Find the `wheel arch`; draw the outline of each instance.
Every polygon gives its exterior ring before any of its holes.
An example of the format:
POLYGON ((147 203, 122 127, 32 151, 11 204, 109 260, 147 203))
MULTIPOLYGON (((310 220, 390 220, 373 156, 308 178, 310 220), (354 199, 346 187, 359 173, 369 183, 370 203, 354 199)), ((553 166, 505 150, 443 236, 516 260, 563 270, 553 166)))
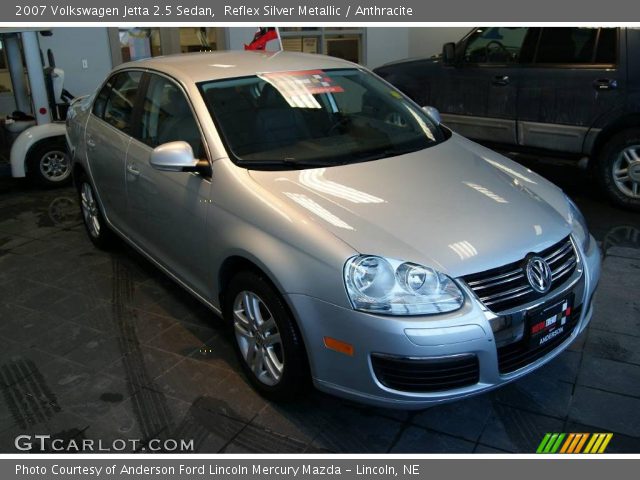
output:
POLYGON ((268 268, 256 259, 249 259, 250 255, 235 253, 226 258, 221 264, 217 274, 218 288, 218 294, 220 309, 223 315, 227 307, 228 302, 233 300, 224 296, 235 274, 242 271, 247 271, 255 273, 266 280, 280 298, 284 307, 287 311, 293 321, 293 324, 302 343, 307 367, 310 368, 309 353, 307 346, 307 339, 300 323, 286 297, 283 293, 282 288, 277 281, 275 276, 270 272, 268 268))
MULTIPOLYGON (((604 128, 600 132, 596 137, 592 146, 590 156, 592 160, 596 159, 608 141, 614 136, 622 131, 629 129, 636 128, 640 130, 640 113, 630 113, 619 117, 604 128)), ((589 164, 594 165, 597 162, 593 161, 589 164)))
POLYGON ((26 177, 27 173, 27 169, 26 164, 30 153, 36 148, 51 140, 60 141, 66 144, 66 130, 64 124, 50 123, 51 124, 38 125, 28 128, 18 135, 11 148, 10 157, 11 169, 13 177, 26 177))

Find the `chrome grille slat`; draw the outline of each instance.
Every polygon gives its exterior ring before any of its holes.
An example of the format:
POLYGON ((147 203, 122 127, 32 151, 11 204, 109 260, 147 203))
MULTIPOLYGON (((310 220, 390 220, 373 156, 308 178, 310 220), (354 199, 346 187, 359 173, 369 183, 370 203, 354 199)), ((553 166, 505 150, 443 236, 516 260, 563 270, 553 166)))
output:
POLYGON ((486 307, 497 313, 513 310, 552 292, 558 287, 574 272, 578 262, 576 250, 570 237, 568 237, 544 250, 534 253, 548 262, 552 275, 552 283, 550 291, 545 294, 540 294, 533 290, 528 281, 524 269, 525 259, 483 272, 463 277, 464 281, 486 307))
POLYGON ((502 298, 498 300, 484 302, 486 306, 497 304, 495 303, 511 300, 522 297, 523 296, 531 293, 534 291, 530 288, 519 293, 514 294, 507 297, 502 298))
POLYGON ((552 278, 554 279, 558 278, 566 273, 570 271, 570 269, 576 265, 576 261, 575 258, 572 258, 569 260, 564 264, 556 269, 552 271, 552 278))
POLYGON ((570 242, 568 242, 562 247, 556 251, 549 255, 544 257, 547 262, 550 263, 554 262, 558 259, 555 257, 561 257, 565 254, 570 252, 572 248, 572 246, 570 242))
POLYGON ((512 277, 501 280, 496 281, 496 282, 484 284, 476 287, 475 289, 478 290, 484 289, 492 287, 510 282, 515 281, 519 279, 524 277, 524 274, 521 272, 514 272, 514 276, 516 273, 517 275, 512 277))
POLYGON ((493 277, 490 277, 482 280, 467 282, 467 284, 471 287, 475 286, 476 285, 482 285, 492 281, 502 279, 522 272, 518 269, 504 274, 493 277))
POLYGON ((484 302, 494 302, 506 296, 526 290, 531 290, 531 287, 527 284, 513 289, 484 297, 479 298, 484 302))

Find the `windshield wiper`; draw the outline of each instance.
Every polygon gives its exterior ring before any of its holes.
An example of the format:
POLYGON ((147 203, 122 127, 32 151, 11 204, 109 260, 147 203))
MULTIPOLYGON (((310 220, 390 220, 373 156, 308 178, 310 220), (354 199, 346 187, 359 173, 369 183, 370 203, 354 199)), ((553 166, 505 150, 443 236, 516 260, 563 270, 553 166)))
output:
POLYGON ((280 167, 294 169, 308 167, 315 167, 332 166, 338 164, 340 164, 328 159, 306 160, 284 159, 280 160, 239 160, 238 165, 248 168, 269 168, 280 167))

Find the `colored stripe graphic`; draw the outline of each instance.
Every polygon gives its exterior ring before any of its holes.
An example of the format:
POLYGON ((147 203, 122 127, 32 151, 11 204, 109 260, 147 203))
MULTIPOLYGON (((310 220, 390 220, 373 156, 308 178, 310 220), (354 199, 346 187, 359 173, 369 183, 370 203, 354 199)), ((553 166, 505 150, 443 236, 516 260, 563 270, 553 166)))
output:
POLYGON ((596 433, 592 434, 586 433, 546 433, 538 447, 535 453, 542 454, 553 454, 557 453, 564 454, 578 454, 582 453, 589 454, 599 454, 604 453, 613 436, 613 433, 596 433))
POLYGON ((546 433, 538 447, 536 451, 536 453, 538 453, 539 454, 544 452, 544 449, 551 435, 550 433, 546 433))
POLYGON ((585 433, 581 435, 583 436, 582 437, 575 449, 574 453, 581 453, 581 451, 589 436, 589 434, 585 433))

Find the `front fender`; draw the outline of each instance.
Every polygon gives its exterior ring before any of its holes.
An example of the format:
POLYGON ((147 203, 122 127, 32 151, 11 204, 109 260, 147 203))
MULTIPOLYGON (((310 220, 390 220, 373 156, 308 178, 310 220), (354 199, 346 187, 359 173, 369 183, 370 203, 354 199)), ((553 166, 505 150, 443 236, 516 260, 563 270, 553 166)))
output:
POLYGON ((16 139, 11 147, 10 158, 12 177, 26 177, 26 161, 28 153, 33 146, 40 141, 55 137, 65 137, 66 129, 65 124, 56 122, 42 125, 37 125, 24 130, 16 139))

